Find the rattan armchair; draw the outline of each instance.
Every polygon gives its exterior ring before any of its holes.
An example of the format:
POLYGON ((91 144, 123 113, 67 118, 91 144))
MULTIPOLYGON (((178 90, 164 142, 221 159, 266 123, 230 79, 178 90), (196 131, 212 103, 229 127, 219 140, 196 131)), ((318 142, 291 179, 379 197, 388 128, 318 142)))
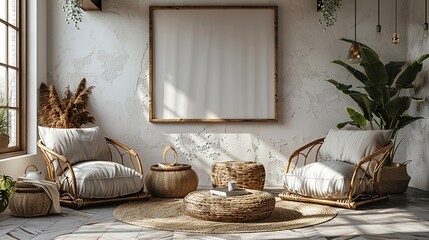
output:
MULTIPOLYGON (((42 140, 39 140, 37 144, 43 156, 47 169, 48 176, 47 180, 56 182, 60 189, 60 204, 75 208, 79 208, 96 204, 117 202, 137 200, 146 200, 150 198, 150 195, 144 192, 144 186, 137 192, 121 196, 110 198, 88 198, 80 197, 77 190, 79 187, 80 182, 76 178, 74 166, 65 156, 46 147, 42 140), (65 177, 66 172, 70 173, 65 177)), ((143 168, 140 157, 134 150, 119 142, 109 138, 105 138, 107 144, 110 151, 110 159, 104 159, 112 162, 116 162, 124 166, 125 162, 128 161, 131 168, 143 176, 143 168)), ((99 161, 101 165, 104 161, 99 161)))
MULTIPOLYGON (((350 166, 350 179, 346 179, 348 190, 342 197, 332 197, 326 196, 322 197, 311 194, 303 194, 303 191, 287 187, 286 178, 284 179, 285 183, 285 190, 279 194, 279 197, 284 200, 298 201, 302 202, 322 204, 347 208, 354 209, 362 205, 388 199, 387 195, 377 193, 377 186, 381 169, 386 159, 389 155, 393 146, 392 142, 388 140, 388 144, 381 147, 360 159, 357 163, 350 166)), ((293 152, 289 158, 285 171, 285 176, 296 170, 320 161, 320 150, 326 138, 320 138, 305 145, 293 152)), ((339 161, 330 161, 330 166, 342 163, 339 161)), ((312 168, 313 175, 317 175, 318 168, 312 168)), ((320 174, 318 176, 329 177, 329 174, 320 174)), ((337 168, 332 171, 337 172, 337 168)), ((315 179, 310 179, 307 181, 312 181, 315 179)), ((288 184, 292 186, 298 185, 288 184)), ((313 184, 318 188, 317 184, 313 184)), ((309 192, 307 188, 305 191, 309 192)))

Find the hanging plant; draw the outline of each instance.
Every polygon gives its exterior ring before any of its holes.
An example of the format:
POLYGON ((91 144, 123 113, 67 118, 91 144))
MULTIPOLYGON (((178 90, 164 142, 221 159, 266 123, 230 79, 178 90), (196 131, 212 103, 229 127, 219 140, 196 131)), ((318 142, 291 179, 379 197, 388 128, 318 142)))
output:
POLYGON ((66 17, 65 21, 69 24, 72 22, 77 29, 79 29, 78 24, 78 23, 82 22, 82 17, 83 11, 81 7, 82 7, 82 3, 81 5, 82 0, 64 0, 64 3, 62 9, 65 13, 66 11, 66 17))
POLYGON ((324 31, 327 27, 330 27, 334 25, 337 19, 337 11, 341 6, 341 0, 318 0, 321 1, 321 4, 318 4, 319 10, 320 8, 320 13, 321 15, 319 19, 319 22, 322 26, 324 31))

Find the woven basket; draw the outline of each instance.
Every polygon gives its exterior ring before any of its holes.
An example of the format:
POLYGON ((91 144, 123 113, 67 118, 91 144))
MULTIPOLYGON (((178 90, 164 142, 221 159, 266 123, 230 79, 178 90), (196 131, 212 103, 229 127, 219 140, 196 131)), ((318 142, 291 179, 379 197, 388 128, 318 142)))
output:
POLYGON ((48 196, 43 189, 37 187, 30 183, 18 182, 17 187, 14 194, 10 201, 9 206, 10 211, 13 216, 22 217, 33 217, 47 215, 51 207, 52 203, 51 199, 48 196))
POLYGON ((187 164, 176 164, 175 166, 167 167, 158 167, 158 165, 152 165, 150 170, 147 174, 145 178, 145 184, 148 191, 152 196, 161 197, 182 197, 186 196, 190 192, 195 191, 198 185, 198 177, 195 171, 191 169, 191 165, 187 164))
POLYGON ((0 150, 3 150, 7 148, 9 144, 9 136, 6 134, 0 134, 0 150))
POLYGON ((268 217, 273 211, 275 207, 275 198, 269 193, 256 190, 246 190, 252 194, 227 197, 212 195, 209 190, 202 190, 193 192, 187 195, 184 199, 185 214, 199 219, 212 221, 235 222, 243 222, 252 221, 268 217))
POLYGON ((411 177, 408 175, 406 165, 402 165, 395 163, 391 166, 383 166, 380 173, 378 183, 375 185, 379 193, 384 194, 402 193, 406 191, 411 177))
POLYGON ((259 190, 263 190, 265 182, 265 170, 264 166, 260 163, 253 162, 247 161, 224 161, 212 164, 211 181, 214 188, 220 188, 227 187, 228 181, 235 180, 237 183, 237 187, 242 188, 259 190))

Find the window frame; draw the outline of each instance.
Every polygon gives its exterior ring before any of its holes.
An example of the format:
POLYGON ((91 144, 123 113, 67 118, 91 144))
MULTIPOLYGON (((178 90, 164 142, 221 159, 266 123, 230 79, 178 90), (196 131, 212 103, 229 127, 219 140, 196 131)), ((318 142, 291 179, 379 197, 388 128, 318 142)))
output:
MULTIPOLYGON (((16 106, 12 108, 17 109, 18 123, 17 121, 16 137, 17 139, 16 146, 10 147, 0 152, 0 159, 1 159, 23 155, 27 153, 27 126, 26 128, 27 120, 27 78, 27 34, 27 0, 16 0, 18 9, 17 14, 17 23, 15 28, 17 31, 17 40, 18 42, 17 46, 16 67, 12 67, 17 70, 16 78, 17 90, 16 106)), ((0 22, 4 24, 8 27, 13 24, 0 18, 0 22)), ((8 38, 9 31, 7 27, 6 43, 8 48, 9 36, 8 38)), ((0 65, 6 68, 11 68, 10 64, 2 64, 0 65)), ((9 50, 6 55, 7 61, 9 61, 9 50)), ((6 77, 9 86, 9 76, 7 73, 6 77)), ((9 10, 9 9, 7 4, 7 15, 9 10)))

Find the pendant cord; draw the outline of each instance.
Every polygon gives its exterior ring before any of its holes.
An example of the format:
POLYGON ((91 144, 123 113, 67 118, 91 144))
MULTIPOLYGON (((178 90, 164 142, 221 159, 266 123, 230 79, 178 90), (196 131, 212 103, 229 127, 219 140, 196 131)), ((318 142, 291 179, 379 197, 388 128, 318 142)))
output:
POLYGON ((380 25, 380 0, 378 0, 378 25, 380 25))
POLYGON ((429 22, 428 21, 428 0, 425 0, 425 23, 429 22))
POLYGON ((357 9, 357 5, 356 0, 354 2, 355 4, 355 39, 354 39, 356 43, 357 29, 357 22, 356 18, 357 14, 357 10, 356 9, 357 9))
POLYGON ((397 0, 395 0, 395 32, 397 33, 398 32, 397 29, 397 0))

